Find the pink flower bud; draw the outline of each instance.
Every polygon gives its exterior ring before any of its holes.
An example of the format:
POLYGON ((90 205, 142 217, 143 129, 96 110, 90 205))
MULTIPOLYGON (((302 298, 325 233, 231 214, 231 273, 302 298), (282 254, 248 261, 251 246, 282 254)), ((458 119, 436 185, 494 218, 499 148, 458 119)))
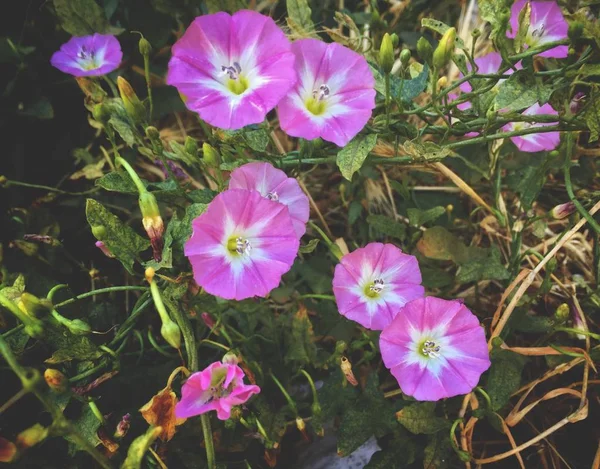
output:
POLYGON ((560 204, 556 206, 552 209, 550 213, 551 217, 558 220, 563 219, 571 215, 576 210, 575 206, 573 202, 565 202, 567 203, 560 204))
POLYGON ((96 247, 100 249, 104 255, 110 258, 114 258, 115 257, 108 248, 102 241, 98 241, 95 243, 96 247))

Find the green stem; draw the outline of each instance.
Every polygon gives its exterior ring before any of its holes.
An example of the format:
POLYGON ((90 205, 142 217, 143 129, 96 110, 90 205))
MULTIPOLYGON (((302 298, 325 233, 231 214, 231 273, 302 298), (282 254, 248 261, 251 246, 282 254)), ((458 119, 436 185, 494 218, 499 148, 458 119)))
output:
POLYGON ((213 438, 211 427, 209 414, 205 413, 200 416, 206 450, 207 462, 208 469, 215 469, 216 467, 215 454, 213 438))
POLYGON ((292 411, 296 417, 298 416, 298 412, 296 404, 280 382, 275 376, 276 375, 271 374, 272 379, 278 387, 288 403, 289 406, 292 411))
POLYGON ((138 300, 131 314, 124 322, 120 327, 112 341, 110 342, 109 346, 114 346, 120 340, 130 332, 138 318, 145 309, 149 306, 153 299, 147 298, 150 294, 147 290, 138 300))
POLYGON ((114 97, 119 97, 120 95, 116 86, 112 80, 106 75, 101 76, 104 80, 109 86, 114 97))
POLYGON ((80 196, 88 195, 97 192, 101 188, 96 187, 87 191, 81 192, 72 192, 66 191, 52 187, 43 185, 34 184, 11 180, 6 180, 0 185, 4 185, 8 187, 13 186, 25 187, 27 188, 38 189, 65 195, 80 196))
POLYGON ((385 77, 385 96, 386 118, 386 127, 389 127, 390 119, 390 104, 391 100, 390 81, 390 74, 386 72, 385 77))
POLYGON ((12 301, 7 298, 0 292, 0 305, 5 307, 8 310, 20 321, 24 324, 26 333, 34 338, 43 332, 43 323, 39 320, 28 315, 22 312, 16 304, 12 301))
POLYGON ((315 294, 305 294, 299 296, 299 299, 311 298, 318 299, 322 299, 326 300, 335 301, 335 297, 333 295, 315 294))
POLYGON ((171 318, 167 311, 158 288, 156 281, 152 280, 150 284, 150 288, 155 307, 163 323, 171 321, 171 318))
POLYGON ((140 195, 148 191, 145 186, 136 172, 130 164, 126 160, 119 156, 116 156, 115 161, 118 165, 122 165, 128 173, 131 178, 136 186, 140 195))
POLYGON ((74 297, 64 301, 53 306, 56 308, 68 305, 80 300, 99 294, 114 292, 125 291, 147 291, 147 287, 137 286, 117 286, 113 287, 109 287, 91 291, 83 293, 74 297))
POLYGON ((596 234, 600 234, 600 226, 588 211, 583 206, 576 197, 573 190, 570 171, 571 165, 571 161, 573 150, 573 132, 567 132, 567 148, 564 166, 564 172, 565 186, 569 197, 578 211, 587 221, 596 234))
POLYGON ((152 120, 154 107, 153 105, 153 101, 151 85, 150 72, 150 63, 149 56, 146 54, 143 55, 144 63, 144 71, 145 79, 147 87, 147 92, 149 103, 149 114, 148 119, 149 123, 152 120))

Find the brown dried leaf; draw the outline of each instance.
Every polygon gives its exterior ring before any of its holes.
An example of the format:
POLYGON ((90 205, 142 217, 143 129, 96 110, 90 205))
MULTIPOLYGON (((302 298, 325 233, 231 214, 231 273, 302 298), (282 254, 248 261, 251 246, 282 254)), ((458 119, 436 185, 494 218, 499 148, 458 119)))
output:
POLYGON ((175 427, 183 423, 186 419, 176 419, 175 414, 175 406, 177 402, 176 395, 168 385, 154 396, 140 410, 141 414, 148 424, 162 427, 162 430, 158 437, 162 440, 166 442, 170 441, 173 437, 176 431, 175 427))

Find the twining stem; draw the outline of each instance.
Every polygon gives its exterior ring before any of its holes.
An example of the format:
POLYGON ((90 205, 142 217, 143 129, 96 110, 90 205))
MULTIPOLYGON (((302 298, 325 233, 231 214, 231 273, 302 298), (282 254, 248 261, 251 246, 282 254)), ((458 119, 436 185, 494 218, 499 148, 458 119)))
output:
POLYGON ((113 287, 109 287, 91 291, 83 293, 74 297, 59 303, 53 306, 56 308, 68 305, 80 300, 93 296, 106 293, 124 291, 147 291, 147 287, 137 286, 117 286, 113 287))
POLYGON ((215 453, 212 433, 209 414, 205 413, 200 416, 204 439, 207 458, 207 463, 208 469, 216 469, 215 453))
POLYGON ((11 180, 7 179, 1 182, 0 181, 0 186, 7 186, 5 187, 16 186, 44 190, 50 192, 52 192, 64 195, 79 196, 83 196, 91 194, 97 192, 101 187, 96 187, 87 191, 81 192, 71 192, 49 186, 34 184, 11 180))

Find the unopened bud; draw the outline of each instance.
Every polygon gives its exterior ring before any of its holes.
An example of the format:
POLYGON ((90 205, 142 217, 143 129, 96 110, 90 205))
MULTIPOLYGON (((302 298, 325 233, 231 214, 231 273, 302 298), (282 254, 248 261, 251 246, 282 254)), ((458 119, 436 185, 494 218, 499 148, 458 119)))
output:
POLYGON ((393 68, 394 60, 394 48, 391 36, 387 33, 385 33, 382 40, 379 52, 379 64, 381 68, 385 74, 389 74, 393 68))
POLYGON ((49 368, 44 371, 44 378, 49 388, 57 393, 61 393, 65 392, 68 388, 68 379, 63 373, 55 369, 49 368))
POLYGON ((18 456, 18 451, 16 445, 12 442, 0 436, 0 463, 8 463, 12 462, 16 460, 18 456))
POLYGON ((564 303, 562 303, 556 310, 554 314, 554 316, 557 322, 561 324, 565 322, 566 322, 569 317, 570 313, 568 304, 564 303))
POLYGON ((145 271, 145 278, 148 283, 152 283, 155 273, 155 269, 151 267, 147 267, 145 271))
POLYGON ((341 340, 340 340, 336 342, 335 349, 335 353, 339 355, 345 352, 347 348, 347 344, 345 341, 341 340))
POLYGON ((114 435, 115 440, 116 439, 121 439, 126 436, 129 430, 130 426, 131 415, 128 413, 123 416, 121 420, 117 425, 114 435))
POLYGON ((554 219, 560 220, 565 218, 569 216, 575 212, 576 208, 574 203, 570 201, 556 206, 550 211, 550 216, 554 219))
POLYGON ((220 166, 220 156, 216 149, 215 149, 209 144, 205 142, 202 147, 203 157, 204 161, 210 166, 217 168, 220 166))
POLYGON ((187 136, 185 140, 184 145, 185 151, 194 157, 198 157, 198 151, 199 153, 198 145, 197 141, 192 137, 191 136, 187 136))
POLYGON ((322 412, 321 406, 320 406, 319 402, 316 401, 312 403, 311 409, 313 416, 320 417, 322 412))
POLYGON ((103 241, 96 241, 95 246, 100 249, 105 256, 109 258, 115 258, 115 256, 109 249, 105 244, 103 241))
POLYGON ((421 37, 417 43, 417 52, 420 58, 426 63, 430 63, 433 55, 433 49, 429 41, 425 37, 421 37))
POLYGON ((44 440, 48 435, 48 429, 44 427, 38 423, 20 433, 16 439, 16 444, 19 449, 26 449, 34 446, 44 440))
POLYGON ((403 49, 400 54, 400 61, 404 69, 408 67, 410 59, 411 59, 411 53, 409 49, 403 49))
POLYGON ((296 426, 300 432, 304 433, 306 428, 306 425, 304 421, 301 417, 297 416, 295 420, 296 424, 296 426))
POLYGON ((152 47, 149 41, 143 37, 140 38, 138 45, 139 51, 141 55, 145 57, 149 56, 152 51, 152 47))
POLYGON ((139 204, 142 215, 142 224, 150 240, 152 246, 154 259, 158 262, 160 262, 162 258, 164 225, 155 196, 151 192, 145 191, 139 195, 139 204))
POLYGON ((90 334, 92 330, 89 324, 79 319, 75 319, 65 323, 65 324, 68 329, 75 335, 85 335, 90 334))
POLYGON ((216 324, 215 320, 212 317, 208 312, 203 312, 202 314, 201 312, 201 317, 205 325, 210 329, 212 329, 216 324))
POLYGON ((399 44, 399 37, 396 33, 392 33, 391 36, 392 44, 395 49, 399 44))
POLYGON ((442 37, 438 45, 433 53, 433 66, 438 70, 444 67, 448 63, 452 56, 454 50, 456 37, 456 29, 453 27, 447 30, 442 37))
POLYGON ((126 111, 135 123, 143 123, 146 119, 146 108, 140 100, 132 87, 127 80, 120 76, 117 79, 117 86, 126 111))
POLYGON ((99 84, 99 83, 89 78, 83 77, 75 77, 77 83, 80 88, 84 94, 86 98, 95 103, 99 103, 103 101, 106 97, 106 93, 99 84))
POLYGON ((161 335, 169 345, 176 349, 180 349, 181 345, 181 334, 180 329, 176 323, 170 319, 168 319, 163 321, 161 328, 161 335))
POLYGON ((222 363, 227 364, 237 365, 240 361, 239 357, 234 352, 230 351, 224 355, 222 359, 222 363))
POLYGON ((53 307, 52 302, 47 299, 40 299, 29 293, 25 292, 20 296, 19 306, 21 310, 22 310, 31 317, 38 318, 42 318, 48 315, 52 311, 53 307))
POLYGON ((479 38, 481 36, 481 32, 480 29, 476 28, 471 33, 472 37, 475 39, 479 38))
MULTIPOLYGON (((572 305, 570 309, 572 318, 573 328, 579 331, 588 332, 587 326, 578 309, 573 305, 572 305)), ((576 338, 580 340, 586 340, 586 334, 575 334, 576 338)))
POLYGON ((6 177, 7 176, 0 175, 0 186, 2 186, 6 184, 8 180, 6 177))
POLYGON ((443 76, 438 79, 437 84, 438 90, 440 90, 446 86, 448 81, 447 77, 445 76, 443 76))

